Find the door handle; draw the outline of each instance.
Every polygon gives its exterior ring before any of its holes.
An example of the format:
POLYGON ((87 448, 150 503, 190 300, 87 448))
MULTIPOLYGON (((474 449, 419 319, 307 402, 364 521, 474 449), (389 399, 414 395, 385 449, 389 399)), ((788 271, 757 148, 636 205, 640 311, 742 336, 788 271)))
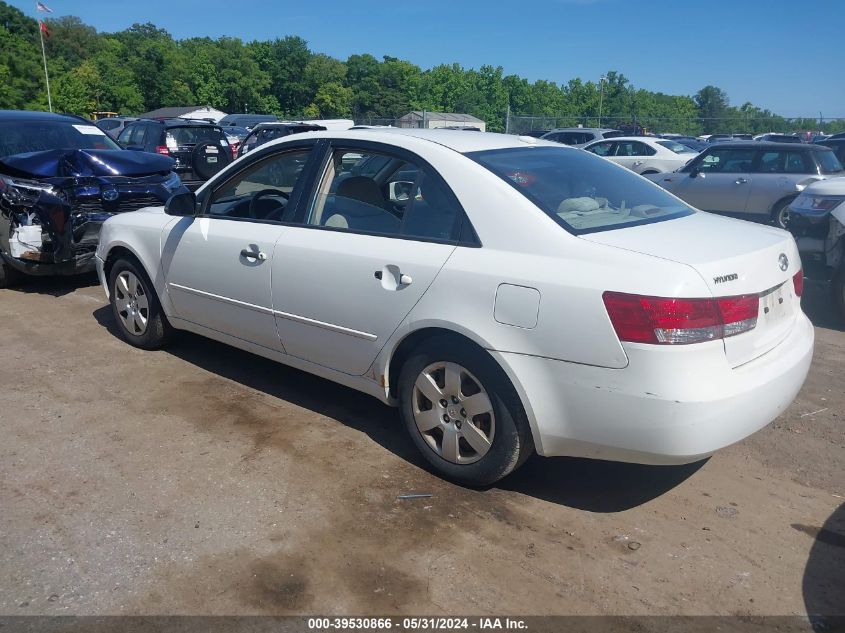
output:
POLYGON ((374 278, 382 282, 382 286, 388 290, 396 290, 403 286, 407 286, 413 283, 413 279, 410 275, 401 273, 398 267, 394 265, 387 265, 381 270, 376 270, 373 274, 374 278))
POLYGON ((735 184, 744 184, 748 182, 749 181, 745 178, 738 178, 735 180, 735 184))
POLYGON ((639 166, 643 164, 643 161, 636 161, 632 164, 635 166, 639 166))
POLYGON ((267 259, 267 255, 261 251, 253 251, 245 249, 242 249, 240 253, 241 257, 260 261, 264 261, 267 259))

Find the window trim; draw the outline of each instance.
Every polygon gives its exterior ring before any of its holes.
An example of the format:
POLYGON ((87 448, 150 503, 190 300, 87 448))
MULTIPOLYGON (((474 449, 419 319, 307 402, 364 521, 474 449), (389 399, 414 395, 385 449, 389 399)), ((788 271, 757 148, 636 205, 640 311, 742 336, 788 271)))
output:
POLYGON ((288 216, 295 215, 303 199, 303 193, 311 191, 312 185, 314 165, 322 156, 324 142, 320 139, 306 139, 296 143, 253 150, 253 159, 245 162, 230 173, 220 172, 223 176, 210 180, 208 186, 202 193, 198 202, 198 211, 195 217, 212 219, 245 222, 272 225, 295 225, 288 216), (282 155, 308 149, 310 153, 299 179, 293 190, 280 220, 269 220, 261 218, 245 218, 216 215, 207 212, 214 194, 233 180, 241 176, 244 172, 252 169, 259 163, 265 162, 282 155))
POLYGON ((286 223, 291 225, 314 230, 321 230, 404 240, 479 248, 482 244, 464 208, 451 188, 439 172, 427 161, 417 154, 399 146, 372 141, 348 139, 324 139, 325 143, 324 152, 312 178, 308 192, 303 192, 293 218, 286 223), (458 215, 453 232, 457 237, 453 239, 431 238, 410 235, 381 233, 372 231, 308 224, 305 219, 312 200, 325 176, 329 161, 337 150, 342 150, 378 153, 393 156, 397 159, 416 164, 419 168, 425 170, 443 189, 446 195, 458 210, 458 215))

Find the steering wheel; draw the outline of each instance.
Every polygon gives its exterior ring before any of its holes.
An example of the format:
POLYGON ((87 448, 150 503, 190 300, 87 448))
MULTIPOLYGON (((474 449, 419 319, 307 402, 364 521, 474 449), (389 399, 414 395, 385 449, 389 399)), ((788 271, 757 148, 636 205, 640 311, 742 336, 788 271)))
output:
POLYGON ((264 196, 268 196, 270 195, 283 197, 285 200, 289 200, 289 194, 277 189, 266 188, 258 191, 251 197, 248 210, 249 216, 252 219, 259 219, 256 214, 256 202, 264 196))

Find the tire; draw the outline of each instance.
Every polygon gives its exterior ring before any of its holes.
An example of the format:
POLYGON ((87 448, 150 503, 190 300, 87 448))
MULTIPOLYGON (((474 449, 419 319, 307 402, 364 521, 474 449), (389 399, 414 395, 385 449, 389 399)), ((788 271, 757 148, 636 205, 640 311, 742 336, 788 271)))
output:
POLYGON ((18 271, 10 267, 4 262, 0 261, 0 288, 8 288, 17 285, 22 281, 24 276, 18 271))
POLYGON ((843 261, 833 277, 831 283, 831 291, 833 304, 836 312, 841 322, 845 323, 845 261, 843 261))
POLYGON ((223 146, 219 144, 211 142, 204 142, 196 145, 191 154, 191 162, 192 168, 195 174, 205 181, 210 179, 225 167, 232 161, 232 155, 229 146, 223 146))
POLYGON ((776 203, 773 208, 771 218, 772 224, 778 228, 787 229, 788 223, 788 207, 795 198, 790 198, 788 199, 782 200, 776 203))
POLYGON ((438 474, 457 483, 473 486, 487 486, 503 478, 517 468, 533 453, 534 447, 530 429, 524 410, 515 390, 503 371, 485 351, 458 340, 447 337, 439 337, 428 342, 413 352, 401 369, 399 380, 399 399, 402 419, 414 443, 438 474), (456 375, 462 378, 457 384, 453 379, 456 375), (423 390, 437 400, 432 400, 424 394, 423 390))
POLYGON ((134 259, 122 258, 115 262, 109 273, 110 302, 113 314, 122 338, 133 346, 148 350, 161 348, 168 343, 172 335, 172 329, 164 314, 152 284, 140 264, 134 259))
POLYGON ((660 173, 659 171, 653 170, 646 170, 641 173, 641 175, 652 175, 660 173))

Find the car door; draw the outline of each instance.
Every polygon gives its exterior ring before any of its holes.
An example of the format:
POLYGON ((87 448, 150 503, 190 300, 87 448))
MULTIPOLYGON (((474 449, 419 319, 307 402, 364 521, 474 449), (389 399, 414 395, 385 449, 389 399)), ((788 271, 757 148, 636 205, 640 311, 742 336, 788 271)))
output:
POLYGON ((755 149, 721 147, 708 149, 692 163, 676 174, 671 174, 662 180, 670 191, 692 206, 707 211, 740 214, 745 212, 751 188, 751 169, 755 156, 755 149))
POLYGON ((457 200, 436 172, 416 156, 386 145, 346 142, 331 147, 325 159, 321 179, 296 224, 281 234, 273 263, 272 286, 277 325, 286 353, 348 374, 364 375, 390 336, 429 287, 457 245, 464 216, 457 200), (380 159, 387 158, 386 164, 375 173, 370 167, 386 162, 380 159))
POLYGON ((613 161, 637 173, 641 173, 647 169, 649 165, 649 156, 657 152, 643 143, 638 141, 617 141, 615 154, 612 158, 613 161))
POLYGON ((817 174, 815 165, 806 151, 798 150, 789 150, 772 149, 758 152, 758 157, 754 167, 754 180, 749 197, 747 208, 747 213, 769 217, 774 205, 786 196, 797 193, 797 184, 802 182, 812 174, 817 174))
POLYGON ((604 141, 602 142, 597 142, 583 149, 599 156, 610 159, 615 161, 613 157, 616 149, 616 141, 604 141))
POLYGON ((213 185, 200 204, 202 209, 197 217, 180 218, 171 225, 163 246, 162 263, 167 289, 176 317, 272 349, 282 349, 273 315, 271 293, 271 277, 277 241, 284 232, 283 215, 297 204, 304 184, 304 174, 313 149, 313 143, 290 147, 246 163, 238 172, 213 185))

